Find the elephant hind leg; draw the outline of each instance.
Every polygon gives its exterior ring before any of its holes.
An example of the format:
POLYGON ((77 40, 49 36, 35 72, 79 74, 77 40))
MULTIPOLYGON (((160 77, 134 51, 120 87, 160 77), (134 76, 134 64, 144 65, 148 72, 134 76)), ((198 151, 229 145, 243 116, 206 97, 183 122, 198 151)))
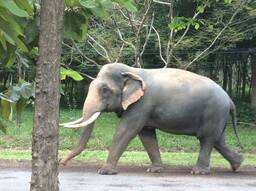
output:
POLYGON ((236 171, 240 166, 243 161, 243 156, 240 154, 231 149, 225 142, 224 133, 223 136, 216 142, 214 146, 217 151, 227 160, 228 160, 230 164, 233 171, 236 171))
POLYGON ((144 147, 147 152, 152 164, 147 170, 147 172, 158 173, 162 171, 163 169, 163 167, 161 159, 158 145, 157 140, 156 133, 155 129, 149 129, 146 127, 144 127, 139 134, 139 137, 144 147))
POLYGON ((200 143, 200 150, 199 155, 196 166, 192 169, 191 174, 209 174, 210 172, 210 164, 209 166, 210 161, 210 157, 214 144, 214 143, 211 138, 210 140, 207 136, 206 138, 201 138, 199 139, 200 143))

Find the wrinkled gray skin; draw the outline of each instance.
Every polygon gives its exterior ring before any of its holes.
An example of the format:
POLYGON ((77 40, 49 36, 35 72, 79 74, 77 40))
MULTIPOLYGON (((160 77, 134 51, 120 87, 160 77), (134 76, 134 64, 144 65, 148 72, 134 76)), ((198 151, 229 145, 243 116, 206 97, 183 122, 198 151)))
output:
MULTIPOLYGON (((225 141, 224 134, 225 128, 230 112, 235 126, 235 107, 231 99, 222 88, 210 79, 187 71, 176 69, 145 69, 133 68, 126 65, 114 63, 103 66, 95 80, 90 85, 87 97, 85 101, 83 112, 83 121, 87 120, 91 116, 96 112, 116 112, 121 119, 115 133, 106 163, 98 172, 101 174, 117 174, 116 168, 117 162, 131 140, 138 135, 145 148, 152 163, 151 167, 149 167, 148 172, 159 172, 163 169, 158 145, 156 137, 156 128, 165 132, 184 135, 196 136, 200 142, 200 151, 196 166, 191 171, 192 174, 205 174, 209 173, 209 160, 213 147, 229 162, 233 171, 236 171, 241 164, 242 160, 242 156, 229 148, 225 141)), ((90 136, 93 127, 93 123, 86 126, 81 134, 79 145, 68 154, 59 164, 66 165, 67 161, 79 154, 84 148, 90 136)))

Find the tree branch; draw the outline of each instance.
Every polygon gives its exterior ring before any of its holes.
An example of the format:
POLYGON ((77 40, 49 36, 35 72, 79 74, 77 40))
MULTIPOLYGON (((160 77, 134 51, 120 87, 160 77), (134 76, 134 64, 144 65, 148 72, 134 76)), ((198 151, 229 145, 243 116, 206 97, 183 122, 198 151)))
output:
POLYGON ((120 49, 118 56, 115 61, 116 64, 119 60, 121 56, 125 43, 123 41, 123 43, 120 49))
POLYGON ((95 47, 90 43, 91 46, 95 49, 97 53, 104 57, 106 59, 107 59, 108 62, 111 62, 111 60, 106 49, 98 42, 89 34, 87 34, 90 40, 91 40, 104 51, 105 55, 101 54, 96 48, 97 47, 95 47))
POLYGON ((95 61, 89 58, 85 55, 83 53, 80 49, 76 44, 74 41, 72 41, 74 46, 74 47, 67 44, 63 42, 62 43, 63 45, 71 49, 76 50, 77 50, 78 53, 84 58, 90 62, 96 65, 98 69, 100 69, 100 65, 95 61))
POLYGON ((161 60, 163 61, 165 65, 164 68, 167 68, 168 64, 165 59, 164 59, 162 55, 161 42, 160 37, 158 32, 152 24, 152 28, 155 32, 157 36, 159 45, 159 52, 161 60))
MULTIPOLYGON (((174 47, 176 47, 183 39, 189 30, 191 25, 192 24, 188 24, 184 32, 180 38, 177 42, 177 43, 174 44, 174 47)), ((197 14, 196 12, 192 18, 193 19, 195 19, 199 14, 199 12, 197 12, 197 14)))
POLYGON ((207 48, 194 58, 191 62, 186 65, 185 65, 184 69, 187 69, 189 67, 196 61, 211 48, 215 43, 221 35, 227 28, 232 22, 235 17, 241 8, 242 6, 240 5, 236 10, 231 17, 229 21, 218 34, 207 48))
POLYGON ((170 5, 171 3, 157 0, 153 0, 153 2, 160 4, 166 5, 170 5))
POLYGON ((135 46, 131 43, 129 42, 124 40, 122 36, 122 34, 119 28, 117 28, 117 32, 119 36, 119 37, 122 41, 124 43, 130 46, 136 51, 136 50, 135 46))
POLYGON ((141 21, 140 20, 140 25, 139 26, 136 35, 135 33, 136 39, 139 37, 139 32, 140 34, 141 28, 142 28, 147 16, 149 11, 151 7, 152 1, 150 1, 145 13, 144 14, 141 21))
POLYGON ((155 15, 154 11, 153 13, 150 26, 148 33, 147 32, 146 38, 141 51, 140 54, 140 56, 142 56, 148 43, 148 41, 150 37, 153 26, 154 19, 155 15))
MULTIPOLYGON (((169 34, 167 45, 166 50, 166 61, 168 65, 170 63, 170 59, 172 54, 171 50, 170 50, 173 39, 174 30, 172 28, 169 34)), ((169 22, 172 21, 173 17, 173 2, 172 0, 169 6, 169 14, 168 16, 170 20, 169 22)))

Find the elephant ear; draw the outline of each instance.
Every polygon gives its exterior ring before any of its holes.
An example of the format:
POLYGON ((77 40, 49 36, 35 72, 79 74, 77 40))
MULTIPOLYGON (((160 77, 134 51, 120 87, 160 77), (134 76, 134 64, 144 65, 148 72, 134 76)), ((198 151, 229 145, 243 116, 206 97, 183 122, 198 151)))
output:
POLYGON ((126 79, 124 87, 122 93, 122 106, 125 111, 131 104, 132 104, 136 102, 144 95, 145 87, 145 83, 141 77, 135 74, 128 72, 122 73, 122 74, 125 78, 126 76, 126 79))

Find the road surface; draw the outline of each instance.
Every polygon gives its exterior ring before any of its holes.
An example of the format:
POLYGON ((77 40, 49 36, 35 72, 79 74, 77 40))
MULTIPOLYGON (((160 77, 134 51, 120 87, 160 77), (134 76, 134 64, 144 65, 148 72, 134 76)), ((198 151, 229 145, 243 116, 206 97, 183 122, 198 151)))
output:
MULTIPOLYGON (((96 172, 99 165, 89 166, 91 165, 86 166, 77 166, 62 168, 60 171, 60 190, 65 191, 132 191, 207 191, 256 191, 256 169, 252 167, 242 169, 237 173, 232 173, 227 169, 213 169, 213 172, 209 175, 200 176, 190 175, 189 172, 189 167, 167 167, 164 173, 158 174, 145 173, 145 167, 137 167, 123 166, 119 168, 120 173, 117 175, 106 176, 97 174, 96 172)), ((0 164, 0 191, 28 191, 31 172, 28 166, 16 167, 2 167, 0 164)))

